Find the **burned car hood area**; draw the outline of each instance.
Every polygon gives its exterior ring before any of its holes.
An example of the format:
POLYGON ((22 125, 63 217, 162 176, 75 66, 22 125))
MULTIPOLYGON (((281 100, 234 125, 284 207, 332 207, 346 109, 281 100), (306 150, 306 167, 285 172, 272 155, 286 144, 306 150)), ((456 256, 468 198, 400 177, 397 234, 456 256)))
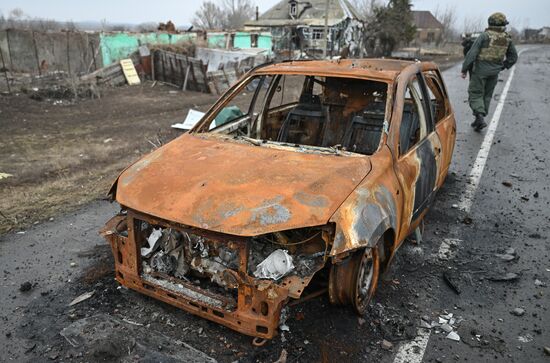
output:
POLYGON ((146 156, 128 168, 120 175, 116 188, 116 199, 121 205, 156 217, 207 230, 242 236, 252 236, 294 228, 326 224, 336 210, 368 173, 370 169, 369 157, 352 157, 316 154, 266 148, 188 134, 184 135, 146 156))

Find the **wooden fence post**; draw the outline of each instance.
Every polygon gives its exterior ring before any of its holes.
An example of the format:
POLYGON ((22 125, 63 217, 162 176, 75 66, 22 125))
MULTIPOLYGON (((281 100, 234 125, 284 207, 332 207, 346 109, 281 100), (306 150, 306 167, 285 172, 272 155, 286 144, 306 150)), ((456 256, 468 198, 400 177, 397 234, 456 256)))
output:
POLYGON ((5 62, 3 52, 0 46, 0 56, 2 61, 2 65, 6 81, 7 89, 8 87, 8 91, 11 95, 11 86, 10 88, 9 80, 7 74, 7 69, 5 65, 5 62))
POLYGON ((35 36, 35 32, 31 30, 32 37, 33 41, 35 57, 37 65, 37 67, 39 75, 42 75, 40 63, 38 55, 38 51, 35 36))

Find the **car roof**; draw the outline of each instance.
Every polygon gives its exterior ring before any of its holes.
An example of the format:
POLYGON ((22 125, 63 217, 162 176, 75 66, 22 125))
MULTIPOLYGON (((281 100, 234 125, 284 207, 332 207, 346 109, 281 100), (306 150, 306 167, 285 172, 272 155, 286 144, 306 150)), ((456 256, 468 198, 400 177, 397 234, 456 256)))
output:
POLYGON ((343 77, 372 79, 389 82, 393 81, 407 67, 414 64, 419 64, 423 70, 438 68, 434 63, 394 59, 374 58, 370 59, 350 59, 328 60, 305 60, 289 61, 265 65, 258 68, 253 72, 256 74, 285 74, 308 75, 343 77))

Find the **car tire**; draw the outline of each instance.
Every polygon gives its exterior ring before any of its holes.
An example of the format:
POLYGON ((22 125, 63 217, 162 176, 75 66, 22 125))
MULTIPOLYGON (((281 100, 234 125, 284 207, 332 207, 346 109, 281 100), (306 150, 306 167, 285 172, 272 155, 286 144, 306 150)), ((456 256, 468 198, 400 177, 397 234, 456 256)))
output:
POLYGON ((329 296, 331 303, 342 305, 350 305, 357 314, 362 315, 366 312, 368 305, 376 290, 381 265, 380 256, 381 256, 380 249, 382 245, 382 239, 373 247, 366 248, 358 251, 341 263, 332 265, 329 280, 329 296))

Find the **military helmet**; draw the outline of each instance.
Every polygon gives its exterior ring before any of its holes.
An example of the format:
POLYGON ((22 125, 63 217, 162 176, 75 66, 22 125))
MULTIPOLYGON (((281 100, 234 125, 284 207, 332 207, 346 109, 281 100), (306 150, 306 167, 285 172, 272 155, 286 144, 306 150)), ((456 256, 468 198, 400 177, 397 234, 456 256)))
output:
POLYGON ((489 26, 505 26, 509 24, 504 14, 500 12, 497 12, 493 14, 488 18, 488 22, 489 26))

